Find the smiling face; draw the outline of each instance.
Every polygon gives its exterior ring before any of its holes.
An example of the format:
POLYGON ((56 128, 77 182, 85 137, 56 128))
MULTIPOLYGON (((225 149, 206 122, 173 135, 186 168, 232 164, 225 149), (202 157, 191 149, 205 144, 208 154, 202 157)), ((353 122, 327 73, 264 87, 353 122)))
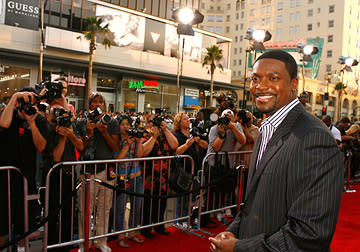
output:
POLYGON ((259 59, 254 65, 251 78, 250 91, 254 97, 257 108, 267 116, 274 114, 278 110, 289 103, 296 98, 296 93, 298 82, 298 78, 291 79, 284 62, 274 59, 269 58, 259 59))

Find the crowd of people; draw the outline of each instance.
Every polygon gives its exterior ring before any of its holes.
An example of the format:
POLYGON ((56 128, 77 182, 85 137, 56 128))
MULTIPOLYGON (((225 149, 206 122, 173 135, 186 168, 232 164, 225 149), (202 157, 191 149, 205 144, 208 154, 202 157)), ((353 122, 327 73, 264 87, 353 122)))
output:
MULTIPOLYGON (((202 110, 194 116, 181 111, 174 116, 163 113, 108 113, 104 111, 106 101, 102 93, 93 93, 89 96, 87 110, 77 111, 66 101, 67 85, 65 78, 59 78, 46 88, 39 90, 28 86, 13 95, 0 114, 0 141, 8 144, 1 145, 0 166, 10 165, 19 168, 28 181, 29 194, 36 193, 39 186, 44 186, 45 178, 49 171, 56 163, 70 161, 125 159, 179 155, 189 155, 193 158, 195 165, 194 175, 202 166, 202 161, 207 153, 225 151, 248 150, 252 148, 258 134, 258 127, 253 124, 254 118, 249 111, 237 111, 224 94, 217 98, 220 106, 215 112, 218 119, 211 121, 208 110, 202 110), (46 109, 42 108, 43 102, 49 103, 46 109), (45 93, 53 91, 55 98, 45 93)), ((150 203, 150 198, 132 197, 123 193, 117 193, 115 198, 112 189, 96 187, 93 180, 90 184, 90 203, 91 215, 96 215, 96 235, 104 234, 108 230, 117 231, 125 229, 125 204, 130 201, 131 208, 128 227, 137 227, 140 223, 140 217, 142 213, 142 225, 164 221, 164 215, 167 205, 167 198, 154 198, 150 203), (115 227, 109 220, 115 219, 115 227)), ((117 184, 122 180, 126 181, 126 189, 135 192, 156 195, 160 194, 167 195, 170 160, 157 160, 153 162, 146 162, 144 168, 137 162, 121 163, 112 176, 108 176, 110 164, 88 165, 85 172, 111 185, 117 184)), ((71 167, 64 167, 60 170, 53 170, 50 182, 50 209, 57 209, 59 196, 62 195, 62 200, 71 193, 74 181, 71 167), (58 180, 61 174, 62 180, 58 180)), ((22 195, 23 187, 11 183, 11 212, 16 235, 24 233, 21 208, 21 198, 14 195, 22 195)), ((71 240, 71 206, 63 203, 61 230, 61 241, 71 240)), ((80 187, 77 197, 78 217, 78 232, 80 238, 84 236, 84 187, 80 187)), ((118 247, 129 247, 129 241, 143 244, 144 240, 134 232, 129 232, 125 240, 125 233, 117 236, 118 247)), ((4 243, 8 229, 7 208, 4 208, 0 219, 1 233, 0 245, 4 243)), ((57 221, 49 220, 49 244, 56 244, 59 240, 59 233, 53 230, 59 229, 57 221)), ((7 175, 1 176, 1 199, 7 203, 7 175)), ((112 251, 106 244, 106 237, 94 240, 94 245, 102 251, 112 251)), ((150 227, 140 230, 143 236, 150 239, 155 236, 150 227)), ((165 235, 169 234, 164 225, 159 225, 154 228, 156 232, 165 235)), ((35 219, 36 206, 29 206, 30 222, 35 219)), ((24 240, 18 243, 18 251, 24 251, 24 240)), ((86 175, 81 171, 76 181, 81 181, 86 175)), ((183 216, 184 206, 182 210, 178 207, 177 216, 183 216)), ((191 163, 186 163, 185 170, 191 170, 191 163)))

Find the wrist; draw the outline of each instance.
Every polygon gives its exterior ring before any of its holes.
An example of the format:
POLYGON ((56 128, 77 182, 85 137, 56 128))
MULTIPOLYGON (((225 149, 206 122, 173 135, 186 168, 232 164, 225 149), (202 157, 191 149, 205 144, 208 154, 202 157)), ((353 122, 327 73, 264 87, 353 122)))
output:
POLYGON ((218 136, 220 139, 225 139, 226 133, 227 132, 221 133, 219 131, 218 136))

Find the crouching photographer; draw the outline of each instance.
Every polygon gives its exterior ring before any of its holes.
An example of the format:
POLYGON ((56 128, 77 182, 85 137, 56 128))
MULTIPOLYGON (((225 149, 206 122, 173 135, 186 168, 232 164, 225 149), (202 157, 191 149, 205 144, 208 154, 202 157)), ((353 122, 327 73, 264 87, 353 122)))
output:
MULTIPOLYGON (((0 151, 0 166, 14 166, 19 168, 28 181, 28 193, 33 195, 36 191, 35 175, 36 171, 36 154, 42 152, 46 146, 47 130, 45 118, 38 113, 38 93, 33 87, 25 87, 11 97, 7 106, 2 112, 0 116, 0 151)), ((11 185, 10 184, 11 194, 11 212, 12 213, 8 213, 8 186, 8 177, 6 172, 0 172, 0 201, 3 205, 0 212, 0 246, 5 242, 5 235, 9 234, 8 225, 8 217, 11 214, 11 222, 16 236, 20 234, 24 233, 24 191, 22 179, 17 173, 10 173, 11 185)), ((29 201, 29 227, 31 229, 35 216, 36 201, 29 201)), ((24 239, 18 243, 18 251, 25 251, 24 246, 24 239)))
MULTIPOLYGON (((46 166, 50 169, 57 162, 76 161, 76 155, 75 148, 79 152, 83 152, 83 143, 77 131, 75 123, 73 121, 73 115, 71 110, 65 110, 61 105, 55 105, 51 107, 48 119, 48 141, 46 151, 44 157, 46 166)), ((57 209, 61 201, 62 206, 61 217, 61 222, 59 224, 60 214, 55 218, 49 218, 49 227, 48 244, 55 244, 59 242, 59 232, 61 232, 61 242, 64 242, 72 240, 71 234, 72 226, 71 217, 74 212, 72 208, 72 201, 68 199, 75 187, 75 175, 72 171, 71 166, 63 167, 59 166, 53 170, 50 177, 50 186, 49 209, 57 209)), ((60 248, 50 250, 52 251, 62 251, 66 248, 62 247, 60 248)))
MULTIPOLYGON (((89 98, 89 105, 88 110, 91 111, 87 117, 78 119, 77 124, 78 131, 84 142, 84 150, 81 156, 81 160, 108 160, 113 158, 113 153, 117 152, 119 148, 119 136, 120 132, 118 122, 114 119, 102 112, 105 106, 105 99, 103 95, 99 93, 92 93, 89 98)), ((90 183, 90 213, 89 218, 93 214, 94 204, 96 207, 96 235, 101 235, 108 231, 109 213, 112 203, 113 194, 112 190, 101 186, 92 181, 90 183)), ((115 180, 114 167, 109 164, 100 164, 96 165, 86 165, 85 169, 81 169, 81 174, 80 179, 84 178, 83 172, 91 173, 91 178, 97 178, 109 184, 114 184, 115 180)), ((84 230, 83 226, 84 220, 84 187, 81 187, 78 194, 79 204, 79 238, 84 238, 84 230)), ((99 249, 103 252, 110 252, 111 250, 106 244, 106 237, 102 237, 94 241, 95 247, 99 249)))

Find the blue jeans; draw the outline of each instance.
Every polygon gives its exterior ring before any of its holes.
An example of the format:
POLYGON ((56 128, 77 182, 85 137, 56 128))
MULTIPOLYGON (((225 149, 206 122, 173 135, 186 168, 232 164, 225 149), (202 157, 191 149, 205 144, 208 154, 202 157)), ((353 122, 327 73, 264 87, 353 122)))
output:
MULTIPOLYGON (((139 225, 140 222, 142 201, 142 197, 139 197, 131 195, 121 193, 116 196, 115 230, 117 231, 124 230, 125 226, 124 223, 124 219, 126 203, 130 197, 130 208, 129 223, 129 228, 133 228, 139 225)), ((127 190, 138 193, 143 193, 143 180, 142 175, 129 180, 131 186, 127 190)))

